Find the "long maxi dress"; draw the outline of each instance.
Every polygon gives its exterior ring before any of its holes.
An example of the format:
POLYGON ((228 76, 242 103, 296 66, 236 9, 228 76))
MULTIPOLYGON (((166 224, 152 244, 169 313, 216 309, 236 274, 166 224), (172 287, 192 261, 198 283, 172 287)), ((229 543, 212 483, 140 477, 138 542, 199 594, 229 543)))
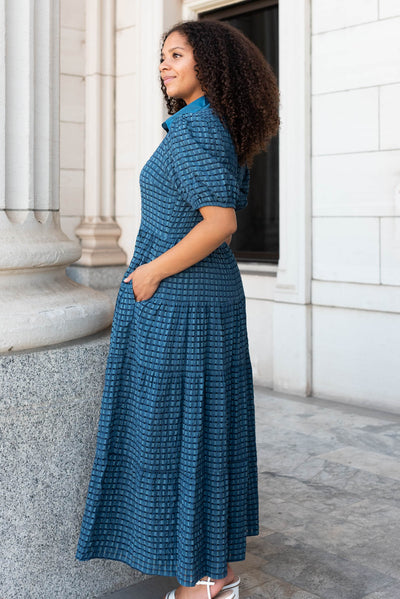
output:
MULTIPOLYGON (((181 585, 192 586, 205 575, 221 579, 227 575, 227 561, 245 560, 246 537, 259 535, 256 437, 252 370, 248 345, 245 296, 240 273, 234 254, 224 241, 218 248, 194 265, 162 280, 152 297, 142 301, 135 300, 131 282, 122 281, 116 303, 97 434, 97 444, 76 553, 77 560, 104 558, 124 562, 145 574, 175 576, 181 585)), ((124 278, 140 265, 151 261, 179 242, 202 218, 198 207, 210 205, 243 209, 247 204, 249 173, 247 166, 239 166, 232 138, 204 95, 168 118, 161 126, 168 132, 140 173, 141 219, 133 256, 124 278)))

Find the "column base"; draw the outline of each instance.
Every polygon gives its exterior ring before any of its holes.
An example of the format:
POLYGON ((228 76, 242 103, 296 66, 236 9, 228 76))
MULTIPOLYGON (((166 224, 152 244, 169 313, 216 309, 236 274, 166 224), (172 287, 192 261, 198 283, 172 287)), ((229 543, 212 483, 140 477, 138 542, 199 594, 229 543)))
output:
POLYGON ((71 264, 66 270, 67 274, 72 280, 81 285, 85 285, 108 295, 114 305, 116 300, 123 276, 127 268, 127 265, 117 265, 90 267, 82 265, 71 264))
POLYGON ((96 333, 108 327, 112 321, 114 307, 112 301, 103 293, 80 285, 68 278, 65 271, 65 265, 45 268, 23 269, 2 271, 0 277, 0 353, 41 347, 72 340, 96 333))
POLYGON ((98 266, 119 265, 126 264, 126 253, 119 247, 117 242, 121 234, 121 229, 111 217, 94 217, 87 219, 76 228, 76 234, 81 240, 81 246, 82 254, 77 264, 87 266, 98 266))
POLYGON ((127 269, 127 265, 117 265, 103 266, 89 267, 79 264, 71 264, 66 270, 68 276, 78 284, 90 287, 96 290, 105 291, 109 289, 113 289, 118 290, 124 274, 127 269))

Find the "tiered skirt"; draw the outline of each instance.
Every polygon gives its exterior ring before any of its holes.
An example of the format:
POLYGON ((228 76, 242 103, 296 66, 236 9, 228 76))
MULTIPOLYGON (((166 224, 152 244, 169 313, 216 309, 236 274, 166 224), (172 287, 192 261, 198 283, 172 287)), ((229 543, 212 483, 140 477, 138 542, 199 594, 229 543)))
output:
MULTIPOLYGON (((247 335, 245 298, 239 270, 233 253, 225 242, 206 258, 184 271, 163 280, 151 298, 136 302, 131 283, 121 283, 114 315, 97 436, 96 450, 76 554, 77 559, 105 558, 122 561, 143 573, 176 576, 180 584, 192 587, 201 577, 224 578, 227 562, 245 560, 246 537, 259 534, 258 515, 257 463, 253 382, 247 335)), ((139 234, 134 256, 125 276, 163 251, 153 233, 142 229, 139 234)))

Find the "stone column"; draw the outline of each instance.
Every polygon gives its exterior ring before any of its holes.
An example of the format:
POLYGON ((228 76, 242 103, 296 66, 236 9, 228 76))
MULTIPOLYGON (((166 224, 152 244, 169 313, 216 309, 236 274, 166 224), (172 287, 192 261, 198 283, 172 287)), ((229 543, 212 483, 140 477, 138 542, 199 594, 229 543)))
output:
POLYGON ((1 184, 0 205, 0 351, 4 352, 38 347, 58 343, 92 334, 108 326, 112 317, 112 303, 102 293, 80 286, 65 275, 65 266, 77 260, 80 255, 79 245, 67 239, 59 225, 59 0, 0 0, 0 180, 1 184))
POLYGON ((114 106, 115 90, 115 0, 86 0, 86 73, 85 82, 86 86, 85 147, 85 188, 84 217, 82 222, 75 231, 82 241, 82 256, 77 264, 87 266, 95 266, 118 265, 126 263, 126 255, 117 244, 121 231, 115 220, 114 180, 115 130, 115 110, 114 106))

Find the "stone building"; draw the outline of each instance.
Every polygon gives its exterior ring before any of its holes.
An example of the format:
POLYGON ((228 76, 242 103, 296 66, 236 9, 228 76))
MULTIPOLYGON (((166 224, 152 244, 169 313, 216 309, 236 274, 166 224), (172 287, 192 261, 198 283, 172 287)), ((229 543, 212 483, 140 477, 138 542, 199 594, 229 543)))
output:
POLYGON ((400 132, 398 109, 400 98, 400 3, 393 0, 149 0, 15 0, 0 4, 1 139, 0 177, 2 185, 0 220, 1 466, 2 543, 0 591, 1 598, 93 597, 132 582, 139 575, 127 565, 109 561, 75 562, 74 554, 92 460, 115 290, 132 254, 140 220, 139 171, 165 135, 160 123, 167 117, 157 75, 161 33, 178 20, 211 16, 233 22, 253 34, 279 66, 281 101, 281 129, 269 161, 267 183, 262 172, 255 175, 251 199, 264 210, 265 226, 259 233, 257 248, 245 233, 258 225, 250 213, 238 215, 239 227, 232 244, 241 271, 247 299, 248 328, 255 383, 294 394, 311 395, 400 412, 400 377, 398 342, 400 335, 400 132))

